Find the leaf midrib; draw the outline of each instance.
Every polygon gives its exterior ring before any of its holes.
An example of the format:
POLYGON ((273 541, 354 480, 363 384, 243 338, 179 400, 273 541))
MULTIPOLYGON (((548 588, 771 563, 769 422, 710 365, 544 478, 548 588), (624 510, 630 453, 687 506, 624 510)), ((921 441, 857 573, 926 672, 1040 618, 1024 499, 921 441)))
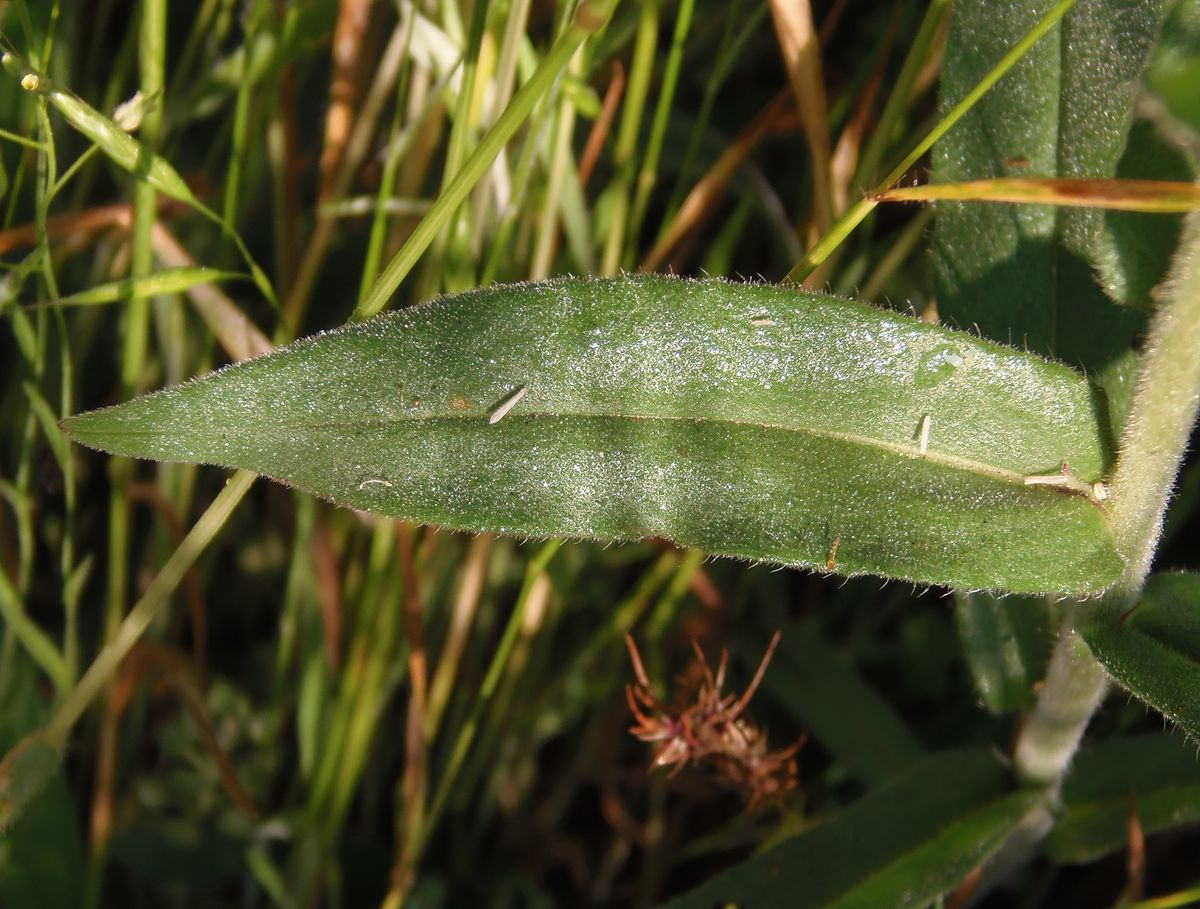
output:
MULTIPOLYGON (((929 449, 922 454, 918 446, 888 441, 858 434, 803 425, 791 425, 761 421, 662 415, 544 411, 525 410, 520 413, 506 415, 501 422, 508 423, 547 418, 556 419, 576 419, 645 421, 742 426, 786 432, 802 433, 811 437, 867 447, 916 460, 925 460, 940 466, 1015 485, 1031 491, 1070 495, 1091 501, 1087 496, 1071 488, 1047 485, 1029 486, 1024 483, 1027 474, 972 459, 929 449)), ((487 414, 475 411, 452 414, 436 414, 382 419, 324 420, 317 422, 271 423, 270 430, 300 430, 381 428, 404 423, 447 423, 472 421, 486 426, 487 414)), ((104 430, 105 435, 151 436, 162 434, 162 430, 150 428, 123 427, 104 430)), ((1107 521, 1109 510, 1092 501, 1107 521)))

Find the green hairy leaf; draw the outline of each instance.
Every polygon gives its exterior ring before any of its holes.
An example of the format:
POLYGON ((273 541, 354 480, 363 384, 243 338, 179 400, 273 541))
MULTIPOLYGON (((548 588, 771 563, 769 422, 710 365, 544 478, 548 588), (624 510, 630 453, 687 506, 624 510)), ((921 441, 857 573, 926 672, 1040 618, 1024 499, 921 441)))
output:
POLYGON ((1101 613, 1080 631, 1098 660, 1118 683, 1181 727, 1190 736, 1200 740, 1200 575, 1192 573, 1152 575, 1136 608, 1122 615, 1114 615, 1110 609, 1101 613))
MULTIPOLYGON (((1132 119, 1132 97, 1167 5, 1163 0, 1131 5, 1107 0, 1080 0, 1051 34, 1035 46, 936 147, 934 163, 936 183, 1010 176, 1114 177, 1132 119)), ((1092 273, 1091 260, 1104 219, 1103 212, 1090 209, 951 203, 939 205, 935 242, 940 314, 961 325, 977 322, 985 335, 1082 361, 1097 369, 1110 350, 1095 351, 1098 336, 1121 311, 1106 306, 1092 273)), ((998 6, 975 0, 955 5, 942 79, 941 106, 947 110, 1043 13, 1036 4, 998 6)))
POLYGON ((646 276, 494 287, 444 299, 322 335, 182 386, 65 421, 64 428, 79 442, 121 455, 243 467, 361 510, 459 529, 613 540, 660 537, 720 554, 857 575, 863 573, 970 589, 1086 595, 1104 588, 1120 570, 1104 506, 1092 489, 1108 466, 1090 388, 1081 376, 1060 364, 861 304, 779 287, 646 276))
MULTIPOLYGON (((974 325, 984 336, 1049 355, 1084 369, 1108 397, 1113 435, 1119 435, 1136 365, 1132 341, 1144 324, 1144 313, 1114 303, 1096 281, 1096 259, 1103 246, 1105 215, 1100 210, 1057 208, 1053 206, 938 203, 934 255, 939 313, 944 321, 963 328, 974 325)), ((1164 0, 1128 4, 1119 0, 1082 0, 936 145, 933 161, 933 182, 1010 177, 1114 177, 1127 140, 1138 81, 1168 5, 1164 0)), ((945 112, 969 91, 1002 54, 1034 24, 1051 4, 1000 4, 971 0, 955 3, 941 78, 940 107, 945 112)))
POLYGON ((1080 750, 1063 788, 1063 807, 1043 848, 1057 862, 1088 862, 1128 846, 1128 814, 1135 809, 1142 832, 1148 834, 1200 821, 1200 768, 1193 745, 1177 734, 1154 734, 1106 741, 1080 750))
POLYGON ((759 854, 666 905, 674 909, 687 909, 729 905, 751 907, 838 907, 923 906, 955 887, 968 872, 995 851, 1022 817, 1043 797, 1037 792, 1011 792, 1007 772, 995 755, 983 749, 937 753, 871 793, 831 821, 759 854))

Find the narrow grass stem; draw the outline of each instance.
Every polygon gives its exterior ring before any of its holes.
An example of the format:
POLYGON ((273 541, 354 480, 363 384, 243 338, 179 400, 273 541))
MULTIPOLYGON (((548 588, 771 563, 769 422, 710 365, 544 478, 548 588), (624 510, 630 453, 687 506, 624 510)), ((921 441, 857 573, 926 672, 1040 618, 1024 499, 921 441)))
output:
POLYGON ((448 702, 481 596, 495 538, 489 534, 480 534, 473 539, 459 573, 447 635, 438 657, 427 700, 424 730, 426 740, 432 742, 438 731, 443 712, 448 702))
MULTIPOLYGON (((410 46, 414 13, 397 24, 376 67, 370 88, 355 115, 354 124, 327 186, 323 188, 322 202, 332 202, 344 198, 360 165, 366 157, 370 141, 385 103, 399 77, 410 46)), ((292 337, 299 331, 314 284, 335 233, 337 219, 319 211, 312 234, 300 260, 298 270, 283 306, 283 325, 279 338, 292 337)))
POLYGON ((247 157, 247 140, 254 83, 248 76, 250 52, 258 36, 258 17, 249 16, 243 44, 244 52, 239 59, 239 69, 233 115, 230 143, 222 201, 222 220, 232 229, 237 223, 239 204, 242 200, 242 177, 247 157))
POLYGON ((561 545, 561 540, 553 540, 544 544, 528 564, 523 585, 515 607, 494 654, 477 697, 473 702, 470 715, 460 730, 440 779, 417 846, 418 852, 439 818, 461 766, 474 739, 483 711, 490 702, 503 674, 507 660, 520 632, 524 609, 539 577, 561 545))
POLYGON ((628 231, 626 261, 635 261, 634 249, 643 222, 650 196, 658 177, 658 166, 671 110, 674 106, 676 88, 681 69, 683 50, 690 28, 694 9, 694 0, 682 0, 677 11, 671 46, 664 69, 662 82, 646 147, 637 177, 634 201, 628 231))
MULTIPOLYGON (((104 616, 104 640, 111 646, 121 629, 121 616, 127 602, 129 556, 130 504, 127 489, 133 478, 133 462, 122 458, 110 461, 108 577, 104 616)), ((95 758, 95 785, 90 820, 89 861, 85 905, 96 906, 111 826, 119 713, 110 709, 102 711, 95 758)), ((125 303, 121 328, 120 382, 122 398, 127 399, 136 395, 144 369, 149 339, 149 298, 133 297, 125 303)), ((164 55, 166 20, 166 0, 145 0, 140 5, 138 53, 140 89, 148 95, 161 91, 164 83, 164 55)), ((157 191, 151 182, 134 178, 130 250, 130 279, 135 280, 151 274, 153 267, 152 235, 156 218, 157 191)), ((156 104, 144 114, 140 130, 142 147, 154 154, 163 112, 156 104)), ((104 686, 111 682, 111 673, 104 686)))
POLYGON ((884 154, 889 146, 901 118, 910 105, 912 90, 921 69, 927 62, 929 49, 941 25, 949 12, 950 0, 935 0, 929 4, 917 34, 910 48, 886 102, 878 124, 867 143, 859 160, 854 184, 860 187, 872 184, 884 154))
POLYGON ((0 138, 5 139, 32 149, 38 152, 45 152, 45 145, 41 142, 37 141, 5 129, 0 129, 0 138))
POLYGON ((608 191, 608 228, 599 271, 604 275, 616 274, 622 264, 621 255, 625 248, 625 240, 630 200, 630 190, 633 182, 637 141, 656 54, 659 28, 659 0, 648 0, 641 5, 636 39, 613 158, 614 180, 608 191))
MULTIPOLYGON (((453 113, 443 167, 442 184, 443 192, 461 168, 472 130, 472 116, 480 72, 480 56, 488 15, 489 0, 475 0, 463 53, 461 79, 453 113)), ((432 297, 440 290, 446 277, 447 251, 453 242, 457 246, 468 232, 455 229, 465 216, 461 206, 449 217, 443 230, 439 231, 430 247, 424 269, 422 297, 432 297)), ((460 261, 467 257, 456 253, 450 261, 460 261)))
MULTIPOLYGON (((539 224, 529 274, 531 280, 543 280, 549 275, 560 227, 560 201, 567 168, 570 160, 569 147, 575 124, 575 110, 572 98, 560 93, 551 142, 549 168, 539 224)), ((570 69, 577 69, 579 58, 578 53, 569 65, 570 69)))
MULTIPOLYGON (((404 103, 411 76, 411 67, 406 66, 401 69, 397 78, 393 113, 376 201, 360 283, 358 300, 366 294, 378 270, 387 233, 388 215, 386 204, 394 195, 400 165, 408 143, 400 141, 401 130, 404 125, 404 103)), ((403 59, 409 59, 414 31, 412 24, 416 12, 410 7, 404 22, 403 59)))
POLYGON ((378 522, 372 535, 363 587, 358 597, 357 622, 354 634, 347 647, 347 654, 336 699, 331 706, 330 720, 325 732, 318 769, 309 792, 309 811, 314 823, 321 827, 323 834, 333 828, 328 818, 337 813, 333 807, 338 780, 348 761, 345 751, 351 735, 350 730, 370 668, 370 653, 376 615, 383 606, 384 579, 388 576, 388 564, 394 550, 394 525, 389 522, 378 522))
MULTIPOLYGON (((72 454, 68 448, 58 460, 63 479, 64 503, 64 523, 59 555, 59 565, 64 613, 64 629, 61 653, 52 647, 48 652, 43 645, 50 643, 47 637, 39 641, 34 634, 39 629, 31 625, 22 632, 15 627, 27 649, 33 644, 38 646, 44 668, 56 670, 51 675, 61 696, 73 682, 76 670, 78 586, 70 583, 74 562, 76 488, 72 454)), ((35 217, 41 276, 45 291, 50 297, 58 297, 59 290, 50 249, 47 225, 49 209, 57 183, 57 155, 45 100, 40 98, 35 105, 44 153, 38 156, 38 178, 35 182, 35 217)), ((60 340, 60 416, 67 416, 70 411, 74 372, 71 359, 69 336, 61 310, 56 310, 55 321, 60 340)), ((45 349, 45 319, 39 316, 39 349, 45 349)), ((27 619, 17 603, 16 608, 22 620, 27 619)), ((44 432, 51 434, 56 431, 49 426, 44 432)))
POLYGON ((64 747, 72 728, 87 707, 114 676, 118 666, 169 600, 170 595, 183 579, 186 572, 213 539, 253 483, 255 475, 247 471, 236 471, 169 559, 121 624, 117 633, 105 646, 47 724, 44 735, 45 741, 60 750, 64 747))

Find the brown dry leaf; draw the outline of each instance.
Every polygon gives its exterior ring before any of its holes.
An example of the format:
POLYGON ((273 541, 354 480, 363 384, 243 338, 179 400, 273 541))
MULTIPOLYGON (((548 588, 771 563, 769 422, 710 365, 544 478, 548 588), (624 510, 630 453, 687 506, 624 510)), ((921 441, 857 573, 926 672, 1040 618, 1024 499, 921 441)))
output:
POLYGON ((821 67, 819 42, 809 0, 771 0, 771 11, 784 63, 800 116, 802 126, 810 151, 814 195, 813 224, 817 235, 824 234, 832 223, 830 164, 831 154, 827 123, 827 107, 821 67))

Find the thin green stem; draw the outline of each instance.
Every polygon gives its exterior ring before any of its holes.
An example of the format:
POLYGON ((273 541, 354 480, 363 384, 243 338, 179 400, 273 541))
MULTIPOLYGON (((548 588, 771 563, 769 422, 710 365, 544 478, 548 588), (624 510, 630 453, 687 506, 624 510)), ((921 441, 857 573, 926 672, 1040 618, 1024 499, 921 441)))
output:
MULTIPOLYGON (((542 211, 529 272, 530 280, 542 280, 549 275, 560 224, 559 209, 563 183, 568 177, 567 170, 570 162, 569 145, 575 126, 575 108, 572 99, 565 94, 560 93, 550 151, 549 171, 542 203, 542 211)), ((569 65, 569 71, 578 71, 580 57, 578 53, 569 65)))
POLYGON ((494 102, 492 107, 487 113, 487 124, 494 122, 501 111, 511 98, 521 43, 527 31, 531 0, 513 0, 506 15, 505 28, 498 54, 493 82, 494 92, 494 102))
POLYGON ((737 59, 741 50, 752 34, 756 34, 761 21, 769 11, 769 4, 755 4, 752 10, 743 14, 741 0, 732 0, 726 6, 726 17, 720 45, 705 85, 704 93, 673 188, 660 225, 656 242, 661 239, 678 210, 692 175, 694 163, 703 137, 709 129, 712 111, 719 91, 737 59))
POLYGON ((96 145, 92 145, 82 153, 79 156, 75 161, 71 163, 58 180, 51 191, 51 197, 56 196, 59 192, 83 166, 100 152, 100 148, 96 145))
POLYGON ((640 232, 651 192, 657 182, 659 161, 667 127, 675 99, 675 92, 681 68, 684 44, 689 31, 694 10, 694 0, 682 0, 677 11, 672 43, 664 69, 662 82, 645 151, 637 177, 635 195, 628 231, 627 247, 629 260, 633 258, 632 249, 640 232))
POLYGON ((99 693, 112 679, 120 663, 138 641, 165 605, 185 574, 213 539, 254 482, 255 475, 247 471, 236 471, 171 556, 123 621, 117 633, 105 646, 54 714, 44 730, 45 741, 60 750, 64 747, 74 724, 99 693))
MULTIPOLYGON (((140 4, 139 57, 141 90, 148 96, 161 92, 164 81, 164 53, 166 22, 166 6, 164 0, 145 0, 140 4)), ((149 298, 130 299, 126 306, 121 358, 121 383, 123 398, 129 398, 138 391, 138 379, 144 367, 148 340, 149 298)), ((156 218, 157 192, 148 181, 136 180, 133 187, 133 215, 130 258, 130 277, 135 280, 151 273, 153 269, 153 254, 151 236, 156 218)), ((153 105, 145 113, 138 133, 143 146, 152 154, 156 151, 162 118, 161 105, 153 105)))
MULTIPOLYGON (((103 628, 104 639, 109 645, 116 639, 127 603, 130 542, 130 504, 127 491, 133 477, 133 461, 116 457, 110 461, 108 568, 103 628)), ((103 711, 95 754, 96 800, 103 809, 93 812, 85 906, 97 905, 111 828, 106 822, 116 760, 118 716, 114 710, 103 711)), ((122 314, 119 370, 122 399, 136 395, 145 366, 149 336, 149 298, 130 297, 122 314)), ((166 0, 143 0, 139 5, 138 50, 140 89, 148 96, 163 90, 166 19, 166 0)), ((130 248, 130 279, 135 281, 153 271, 152 234, 156 218, 157 192, 151 182, 134 177, 130 248)), ((144 114, 140 132, 141 148, 154 155, 162 118, 161 106, 155 104, 144 114)))
POLYGON ((474 739, 483 712, 490 702, 503 674, 509 654, 519 635, 525 606, 538 578, 561 545, 561 541, 553 540, 544 544, 528 564, 523 585, 515 607, 494 654, 478 694, 472 705, 470 714, 459 731, 440 779, 421 834, 421 843, 416 845, 417 855, 434 828, 474 739))
MULTIPOLYGON (((378 271, 387 233, 388 217, 386 202, 392 198, 396 185, 399 167, 408 144, 400 141, 401 129, 403 125, 404 100, 408 91, 410 67, 404 67, 397 80, 394 111, 387 142, 387 152, 382 171, 363 268, 358 298, 363 299, 378 271)), ((408 59, 414 30, 410 24, 415 12, 409 8, 405 34, 404 58, 408 59)), ((416 134, 414 129, 408 135, 416 134)))
POLYGON ((1193 906, 1200 902, 1200 885, 1191 888, 1166 895, 1125 904, 1126 909, 1176 909, 1180 907, 1193 906))
POLYGON ((0 129, 0 138, 2 138, 27 147, 39 152, 45 152, 45 146, 43 143, 4 129, 0 129))
POLYGON ((647 619, 645 626, 647 634, 651 640, 658 641, 666 631, 667 627, 677 614, 679 604, 687 593, 693 577, 704 561, 705 554, 702 550, 693 548, 687 550, 655 606, 647 619))
MULTIPOLYGON (((479 59, 487 22, 488 0, 474 0, 471 21, 464 49, 460 86, 451 120, 451 126, 443 168, 442 191, 446 189, 460 170, 472 131, 471 114, 476 94, 476 84, 479 77, 479 59)), ((448 216, 446 225, 438 233, 430 247, 428 257, 424 266, 422 297, 432 297, 440 290, 446 277, 444 266, 447 250, 453 242, 456 246, 467 237, 467 230, 457 230, 464 215, 461 207, 448 216)), ((459 249, 450 259, 454 262, 460 262, 467 258, 465 250, 459 249)))
POLYGON ((243 52, 240 57, 240 70, 234 108, 230 145, 223 196, 222 219, 231 229, 236 225, 242 189, 242 175, 247 153, 246 142, 248 131, 253 86, 248 74, 251 51, 258 34, 258 16, 250 16, 243 43, 243 52))
POLYGON ((354 700, 349 712, 342 755, 337 765, 337 771, 323 833, 330 844, 336 842, 355 791, 360 782, 378 726, 379 717, 394 686, 404 678, 391 668, 405 665, 400 649, 401 579, 398 573, 389 572, 390 583, 375 594, 381 601, 364 641, 363 668, 361 682, 354 691, 354 700))
MULTIPOLYGON (((372 83, 354 118, 354 123, 328 185, 322 189, 322 198, 327 203, 343 199, 364 157, 384 105, 399 77, 411 39, 413 16, 409 17, 396 25, 376 67, 372 83)), ((318 216, 284 306, 284 331, 277 337, 281 339, 298 333, 314 282, 328 252, 336 220, 325 211, 318 211, 318 216)))
POLYGON ((444 710, 450 699, 453 687, 470 632, 474 627, 474 618, 478 607, 491 557, 494 539, 490 534, 479 534, 472 542, 459 572, 458 587, 454 596, 449 626, 430 685, 426 706, 424 734, 428 743, 432 743, 437 736, 444 710))
POLYGON ((372 535, 363 588, 358 598, 357 622, 354 634, 349 644, 336 702, 333 707, 323 744, 319 767, 309 792, 309 810, 314 822, 325 836, 336 790, 358 697, 368 670, 368 658, 376 613, 382 608, 383 581, 394 552, 394 524, 380 521, 376 526, 372 535))
POLYGON ((951 0, 933 0, 928 8, 886 102, 878 124, 862 153, 856 169, 855 185, 861 186, 870 185, 899 122, 912 100, 910 96, 917 76, 927 62, 929 49, 937 32, 949 11, 951 0))
MULTIPOLYGON (((59 567, 64 615, 62 658, 62 675, 55 678, 60 695, 73 683, 76 670, 77 650, 77 622, 79 586, 70 583, 75 561, 75 536, 76 486, 71 453, 69 447, 61 460, 64 497, 63 533, 59 551, 59 567)), ((39 159, 39 178, 36 182, 35 217, 41 274, 46 293, 52 298, 60 294, 50 251, 47 223, 50 205, 57 185, 57 158, 45 99, 37 98, 37 114, 45 152, 39 159)), ((59 415, 63 418, 70 413, 74 378, 69 339, 62 310, 56 310, 55 322, 60 340, 60 392, 59 415)), ((30 640, 27 635, 25 641, 27 648, 30 640)))
POLYGON ((624 249, 630 199, 630 188, 634 179, 634 160, 642 116, 646 101, 656 52, 659 24, 659 0, 648 0, 641 5, 637 34, 613 158, 613 166, 616 172, 613 183, 608 190, 608 230, 601 259, 600 274, 615 275, 621 266, 621 256, 624 249))
MULTIPOLYGON (((575 678, 591 671, 598 658, 626 633, 630 631, 650 606, 652 599, 677 571, 681 560, 680 551, 671 548, 662 554, 641 576, 633 592, 612 610, 606 623, 595 631, 570 660, 575 678)), ((564 699, 563 688, 572 681, 572 677, 561 676, 555 685, 546 688, 532 706, 531 714, 542 717, 548 710, 559 707, 564 699)))
MULTIPOLYGON (((531 186, 542 129, 535 128, 530 130, 524 140, 513 169, 512 194, 505 211, 501 212, 498 226, 494 229, 489 252, 485 259, 479 280, 480 286, 487 286, 495 280, 504 257, 510 250, 509 244, 524 209, 524 204, 531 191, 531 186)), ((534 124, 544 121, 542 111, 550 107, 557 94, 552 91, 538 102, 531 120, 534 124)))

